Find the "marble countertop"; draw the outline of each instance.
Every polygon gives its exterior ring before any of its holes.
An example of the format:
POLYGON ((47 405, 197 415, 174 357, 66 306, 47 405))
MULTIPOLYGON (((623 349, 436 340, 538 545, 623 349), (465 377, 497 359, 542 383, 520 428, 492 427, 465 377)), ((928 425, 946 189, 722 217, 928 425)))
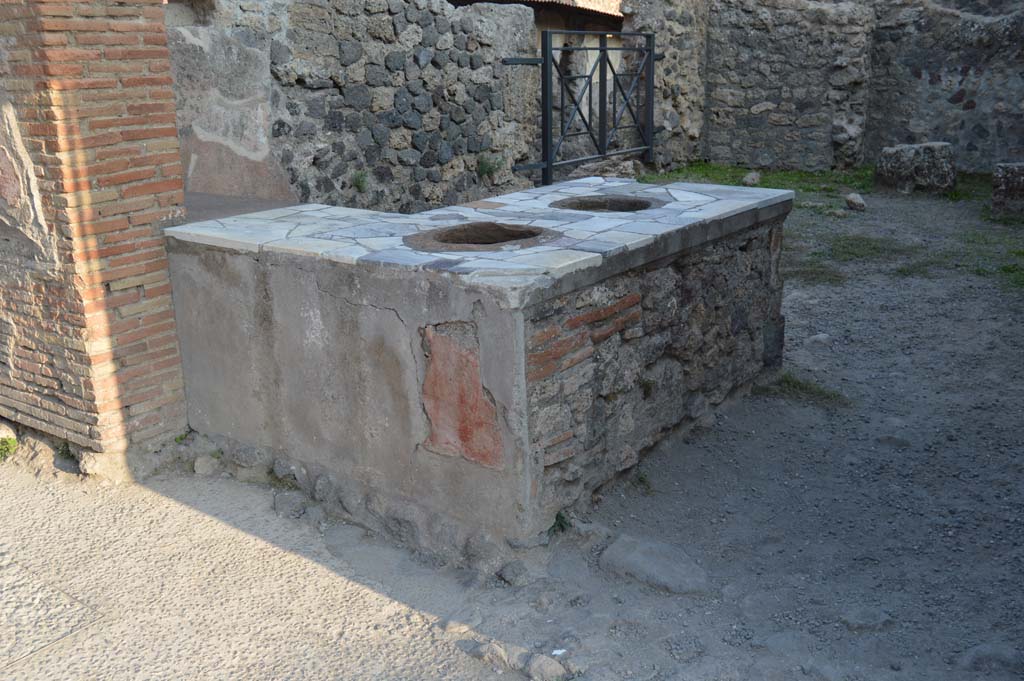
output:
POLYGON ((343 265, 428 270, 487 286, 515 290, 552 286, 555 281, 584 270, 592 270, 589 280, 653 260, 748 227, 771 216, 788 212, 794 195, 792 191, 685 183, 646 185, 627 179, 591 177, 530 189, 464 205, 440 208, 412 215, 397 214, 317 204, 306 204, 167 228, 166 235, 182 241, 247 252, 293 254, 325 259, 343 265), (543 228, 554 235, 536 245, 508 242, 487 250, 429 252, 414 249, 403 242, 407 235, 472 222, 487 222, 543 228), (655 207, 635 212, 593 212, 555 208, 550 205, 567 198, 613 196, 655 199, 655 207))

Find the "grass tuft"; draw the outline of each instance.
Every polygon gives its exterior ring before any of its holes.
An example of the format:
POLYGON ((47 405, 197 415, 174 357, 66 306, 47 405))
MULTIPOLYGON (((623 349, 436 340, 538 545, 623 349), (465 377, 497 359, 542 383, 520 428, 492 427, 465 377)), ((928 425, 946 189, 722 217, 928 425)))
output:
POLYGON ((17 439, 13 437, 6 437, 4 438, 0 438, 0 462, 3 462, 15 453, 18 447, 17 439))
POLYGON ((771 396, 835 406, 845 406, 849 404, 849 400, 839 392, 819 385, 809 380, 800 378, 791 372, 783 372, 774 384, 758 387, 754 389, 755 394, 771 396))
POLYGON ((1024 233, 1012 228, 1008 229, 994 227, 990 230, 974 230, 963 233, 960 238, 964 242, 965 254, 974 261, 971 270, 974 274, 987 277, 996 276, 1011 288, 1024 288, 1024 233))
POLYGON ((920 250, 919 246, 905 244, 889 237, 875 237, 857 234, 841 235, 831 237, 827 253, 828 257, 839 262, 848 262, 864 260, 883 260, 912 254, 920 250))
MULTIPOLYGON (((819 171, 787 170, 759 170, 762 177, 760 186, 766 187, 792 190, 805 193, 821 193, 838 195, 846 192, 871 193, 874 183, 874 170, 866 166, 849 170, 819 171)), ((731 185, 740 185, 743 178, 750 170, 746 168, 708 162, 693 162, 682 168, 665 173, 649 174, 640 177, 638 181, 646 183, 664 183, 680 181, 689 181, 731 185)))
POLYGON ((652 496, 655 492, 652 484, 646 473, 642 471, 638 471, 634 476, 632 480, 633 485, 645 496, 652 496))
POLYGON ((480 155, 477 160, 477 173, 480 178, 491 178, 497 173, 501 166, 500 161, 492 158, 486 155, 480 155))
POLYGON ((76 459, 73 453, 72 454, 70 443, 65 440, 61 444, 56 450, 56 454, 58 458, 68 461, 75 461, 76 459))
POLYGON ((957 186, 945 194, 946 198, 952 201, 974 200, 985 201, 990 199, 992 191, 992 175, 980 173, 959 173, 957 177, 957 186))
POLYGON ((842 285, 846 280, 846 276, 838 269, 828 264, 812 258, 805 258, 791 265, 783 266, 783 274, 785 278, 798 280, 808 284, 835 285, 842 285))
POLYGON ((1017 263, 1010 263, 999 267, 997 271, 1001 276, 1007 285, 1014 288, 1024 288, 1024 265, 1017 263))
POLYGON ((354 188, 360 193, 365 193, 368 188, 368 173, 364 170, 360 170, 353 173, 351 182, 354 188))
POLYGON ((948 252, 942 252, 924 257, 910 262, 899 267, 894 270, 893 274, 900 277, 915 277, 926 278, 932 276, 932 270, 936 268, 948 268, 952 265, 955 255, 948 252))
POLYGON ((1006 215, 998 215, 992 212, 991 205, 986 204, 982 209, 982 216, 984 220, 997 224, 1010 227, 1024 227, 1024 217, 1020 216, 1006 215))
POLYGON ((548 535, 552 536, 566 532, 571 528, 571 522, 564 512, 560 511, 556 515, 553 523, 548 531, 548 535))

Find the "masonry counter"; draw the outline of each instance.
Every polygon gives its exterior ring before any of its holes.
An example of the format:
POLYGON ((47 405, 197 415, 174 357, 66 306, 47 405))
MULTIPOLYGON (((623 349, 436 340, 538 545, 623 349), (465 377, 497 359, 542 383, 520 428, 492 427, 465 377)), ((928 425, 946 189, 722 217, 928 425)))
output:
POLYGON ((639 456, 673 429, 705 421, 717 405, 780 366, 784 334, 779 269, 783 223, 792 206, 793 192, 680 183, 654 186, 621 179, 586 178, 409 216, 321 205, 302 205, 167 229, 175 311, 184 365, 189 425, 224 442, 225 461, 235 475, 252 481, 286 474, 327 508, 423 548, 457 558, 481 543, 528 543, 551 526, 559 509, 587 501, 592 491, 637 463, 639 456))

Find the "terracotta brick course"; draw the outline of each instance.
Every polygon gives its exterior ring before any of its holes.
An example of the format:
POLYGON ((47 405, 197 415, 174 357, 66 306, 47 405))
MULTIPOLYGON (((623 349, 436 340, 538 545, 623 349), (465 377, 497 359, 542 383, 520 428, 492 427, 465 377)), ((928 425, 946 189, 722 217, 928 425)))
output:
POLYGON ((33 257, 32 268, 0 267, 0 415, 69 440, 117 460, 157 439, 179 433, 184 427, 183 387, 161 225, 182 216, 182 182, 161 0, 87 0, 79 2, 36 0, 0 0, 0 35, 5 36, 5 59, 12 67, 0 75, 0 87, 12 107, 43 208, 42 223, 55 237, 51 250, 33 257))
POLYGON ((640 304, 641 298, 638 293, 626 297, 609 305, 571 317, 566 322, 566 328, 574 329, 584 325, 603 320, 616 314, 621 311, 640 304))

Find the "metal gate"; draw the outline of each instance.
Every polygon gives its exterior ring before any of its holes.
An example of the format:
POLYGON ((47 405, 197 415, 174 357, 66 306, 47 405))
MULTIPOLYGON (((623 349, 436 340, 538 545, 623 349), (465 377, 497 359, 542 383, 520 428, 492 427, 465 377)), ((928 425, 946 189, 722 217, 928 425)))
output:
POLYGON ((541 34, 541 58, 505 58, 504 63, 512 65, 535 65, 541 67, 541 162, 516 165, 513 170, 542 170, 543 183, 547 185, 553 182, 555 168, 616 156, 644 152, 646 162, 653 162, 654 126, 654 82, 656 54, 655 35, 651 33, 613 33, 593 31, 545 31, 541 34), (576 156, 567 158, 567 143, 576 156))

